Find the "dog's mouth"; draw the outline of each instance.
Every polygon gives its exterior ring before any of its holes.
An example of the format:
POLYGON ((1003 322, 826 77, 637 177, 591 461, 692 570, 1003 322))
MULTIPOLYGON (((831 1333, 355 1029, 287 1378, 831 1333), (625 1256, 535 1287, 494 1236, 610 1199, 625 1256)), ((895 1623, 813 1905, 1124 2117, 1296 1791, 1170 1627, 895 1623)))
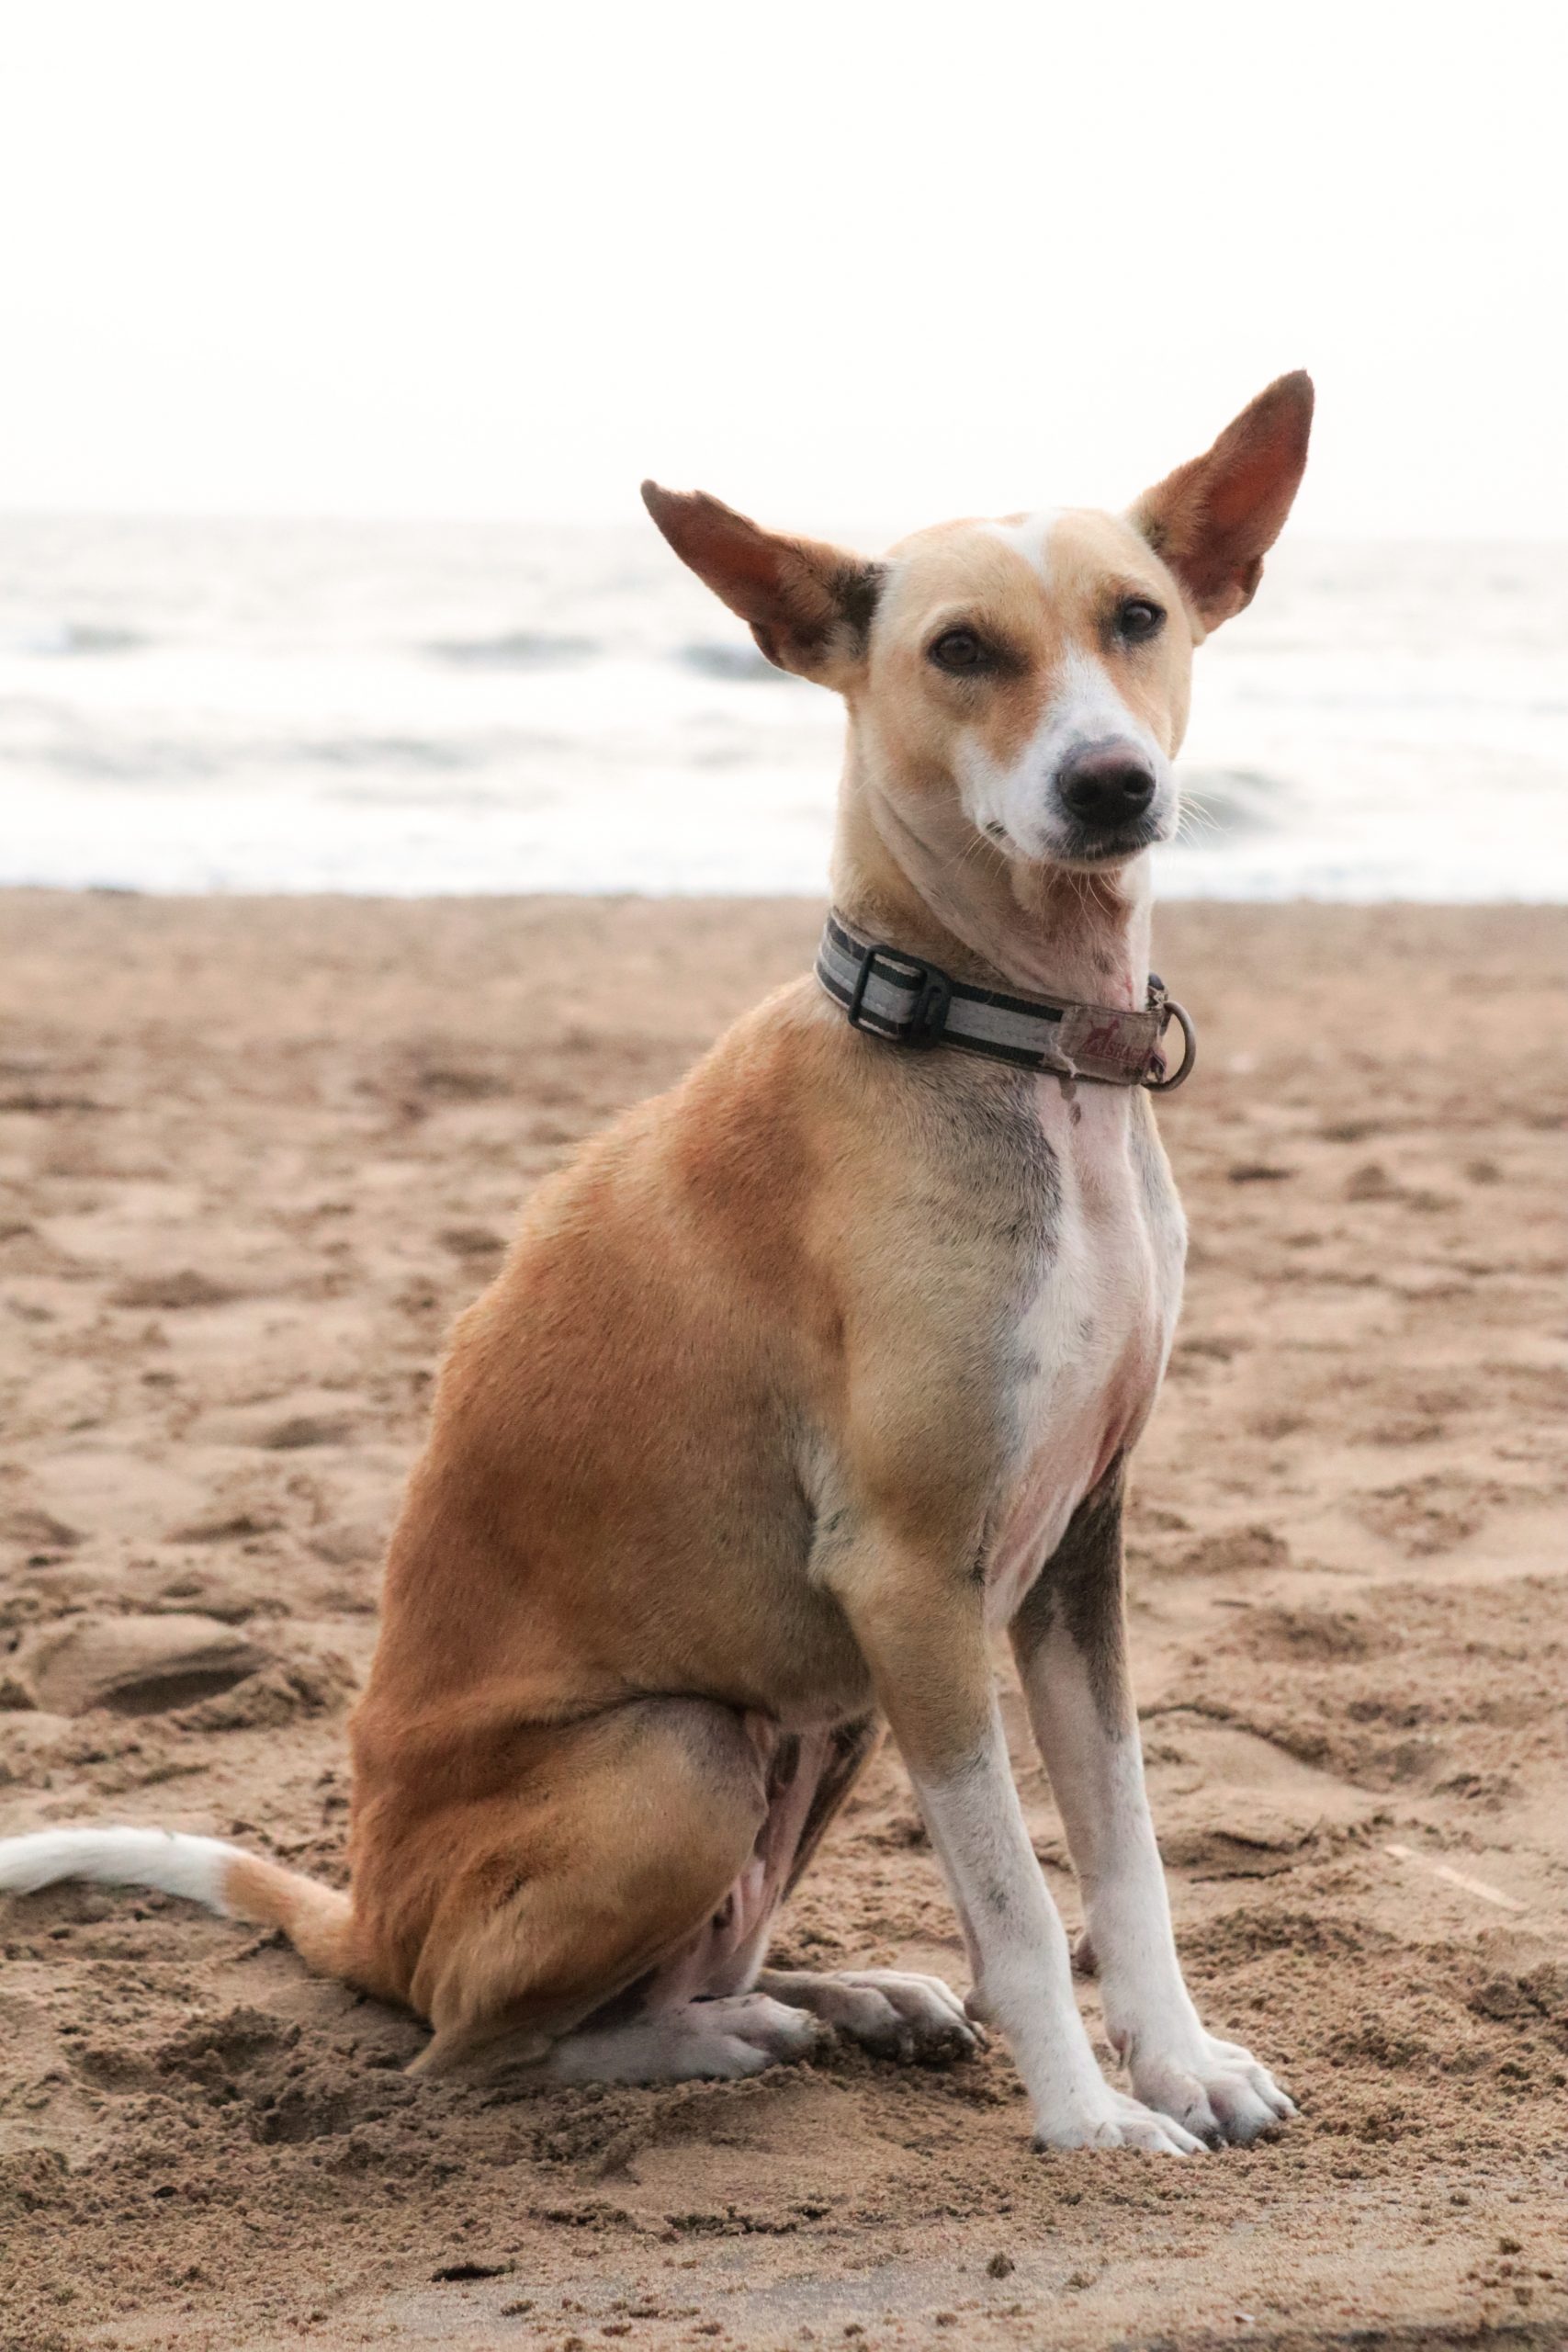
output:
POLYGON ((1048 852, 1048 862, 1077 870, 1093 870, 1123 865, 1167 837, 1168 828, 1161 818, 1149 813, 1110 831, 1075 828, 1048 852))
POLYGON ((1175 835, 1174 811, 1150 809, 1111 828, 1071 823, 1055 828, 1039 844, 1020 842, 999 819, 986 819, 979 827, 984 836, 1004 856, 1028 865, 1087 872, 1111 869, 1128 863, 1147 849, 1175 835))

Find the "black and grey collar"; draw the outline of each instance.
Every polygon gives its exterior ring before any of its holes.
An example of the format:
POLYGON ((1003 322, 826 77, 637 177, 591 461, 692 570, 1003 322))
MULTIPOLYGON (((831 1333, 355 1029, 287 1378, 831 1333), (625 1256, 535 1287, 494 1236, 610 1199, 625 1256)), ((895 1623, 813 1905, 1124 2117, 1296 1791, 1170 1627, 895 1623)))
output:
POLYGON ((834 910, 828 919, 817 958, 816 976, 828 995, 844 1008, 852 1026, 906 1047, 944 1045, 1030 1069, 1096 1083, 1170 1091, 1186 1080, 1195 1062, 1194 1025, 1182 1007, 1168 997, 1162 983, 1151 974, 1146 1006, 1141 1010, 1114 1009, 1049 997, 1018 997, 958 981, 926 960, 863 938, 834 910), (1173 1018, 1183 1035, 1183 1059, 1168 1076, 1160 1040, 1173 1018))

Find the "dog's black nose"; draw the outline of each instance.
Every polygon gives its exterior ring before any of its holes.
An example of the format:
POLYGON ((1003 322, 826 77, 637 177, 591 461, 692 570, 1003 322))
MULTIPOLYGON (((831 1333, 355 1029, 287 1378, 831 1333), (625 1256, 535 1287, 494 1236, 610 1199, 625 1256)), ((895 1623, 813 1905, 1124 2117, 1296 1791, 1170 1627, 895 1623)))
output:
POLYGON ((1058 774, 1058 790, 1065 807, 1082 822, 1097 829, 1112 830, 1145 813, 1156 795, 1156 779, 1145 758, 1132 743, 1122 741, 1089 746, 1069 758, 1058 774))

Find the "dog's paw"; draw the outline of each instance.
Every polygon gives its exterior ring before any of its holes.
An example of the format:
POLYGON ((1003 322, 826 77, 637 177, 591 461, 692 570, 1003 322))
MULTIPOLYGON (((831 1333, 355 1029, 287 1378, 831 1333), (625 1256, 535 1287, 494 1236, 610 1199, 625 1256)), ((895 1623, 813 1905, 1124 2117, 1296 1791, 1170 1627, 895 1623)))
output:
POLYGON ((1130 2070, 1134 2089, 1140 2099, 1211 2144, 1247 2144, 1292 2119, 1298 2112, 1291 2098, 1246 2048, 1201 2032, 1173 2050, 1157 2046, 1134 2052, 1130 2070))
POLYGON ((754 1993, 692 2001, 681 2007, 569 2034, 555 2045, 538 2070, 545 2078, 566 2083, 649 2084, 705 2079, 738 2080, 804 2057, 817 2043, 821 2030, 813 2018, 798 2008, 754 1993))
POLYGON ((1134 2148, 1145 2153, 1181 2156, 1204 2154, 1204 2142, 1179 2121, 1106 2085, 1101 2096, 1069 2102, 1036 2117, 1033 2144, 1037 2152, 1122 2148, 1134 2148))
POLYGON ((682 2014, 682 2072, 689 2077, 703 2075, 733 2078, 761 2072, 772 2065, 796 2062, 815 2047, 821 2037, 815 2020, 801 2010, 756 1992, 746 1995, 695 2000, 682 2014))
POLYGON ((908 2063, 939 2063, 971 2054, 984 2043, 984 2032, 967 2014, 960 1998, 942 1980, 934 1976, 884 1970, 835 1973, 770 1971, 760 1980, 773 1996, 798 2006, 875 2054, 908 2063))

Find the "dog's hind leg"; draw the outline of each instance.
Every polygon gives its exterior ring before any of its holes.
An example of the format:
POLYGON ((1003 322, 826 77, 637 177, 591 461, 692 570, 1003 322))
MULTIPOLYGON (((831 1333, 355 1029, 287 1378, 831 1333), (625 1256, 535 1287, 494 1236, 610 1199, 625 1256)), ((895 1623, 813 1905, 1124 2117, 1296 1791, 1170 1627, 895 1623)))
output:
POLYGON ((760 1837, 751 1875, 757 1883, 750 1930, 728 1962, 720 1962, 707 1973, 706 1990, 722 1996, 744 1988, 833 2028, 879 2055, 907 2060, 944 2060, 971 2053, 985 2037, 967 2017, 960 1997, 938 1977, 888 1970, 824 1972, 761 1967, 777 1905, 790 1894, 809 1864, 828 1827, 881 1742, 883 1725, 871 1715, 828 1732, 781 1742, 769 1774, 769 1820, 760 1837))
MULTIPOLYGON (((537 1728, 513 1787, 423 1826, 422 1845, 437 1853, 449 1849, 442 1890, 412 1973, 408 1997, 435 2029, 416 2069, 440 2073, 479 2058, 537 2064, 558 2079, 647 2079, 692 2074, 746 2072, 808 2047, 814 2030, 773 2003, 691 2003, 705 1987, 678 1959, 701 1942, 750 1867, 768 1813, 767 1762, 777 1735, 728 1707, 695 1699, 633 1701, 576 1724, 537 1728)), ((393 1850, 370 1858, 366 1874, 392 1889, 412 1858, 393 1850)))
MULTIPOLYGON (((964 2003, 940 1975, 914 1975, 902 1969, 756 1969, 773 1921, 770 1911, 752 1947, 750 1967, 734 1977, 790 2008, 800 2008, 883 2058, 963 2058, 982 2044, 985 2035, 964 2011, 964 2003)), ((795 1890, 830 1823, 882 1743, 882 1725, 872 1713, 832 1733, 783 1888, 785 1898, 795 1890)))

